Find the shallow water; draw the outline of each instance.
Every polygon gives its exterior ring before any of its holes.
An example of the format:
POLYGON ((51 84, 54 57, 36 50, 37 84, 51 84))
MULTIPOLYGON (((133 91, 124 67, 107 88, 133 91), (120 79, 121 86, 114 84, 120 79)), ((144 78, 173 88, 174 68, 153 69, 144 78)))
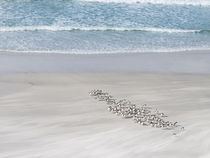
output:
POLYGON ((126 0, 111 0, 107 1, 103 0, 87 0, 83 1, 59 0, 40 0, 36 1, 28 0, 5 0, 0 2, 0 50, 25 51, 39 51, 60 52, 81 54, 86 53, 104 53, 123 52, 168 51, 199 50, 210 49, 210 0, 199 0, 201 1, 191 0, 180 1, 172 0, 168 1, 164 0, 155 1, 151 0, 146 0, 142 1, 134 0, 130 1, 126 0))

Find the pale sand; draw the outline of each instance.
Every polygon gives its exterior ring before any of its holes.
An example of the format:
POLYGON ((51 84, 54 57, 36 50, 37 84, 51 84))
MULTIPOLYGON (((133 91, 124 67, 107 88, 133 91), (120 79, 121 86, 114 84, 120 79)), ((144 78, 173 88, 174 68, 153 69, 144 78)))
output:
POLYGON ((201 75, 168 73, 112 72, 99 72, 95 73, 26 73, 0 74, 0 157, 3 158, 210 158, 210 75, 201 75), (136 124, 130 119, 124 119, 107 111, 107 105, 103 102, 99 102, 88 95, 89 90, 98 88, 108 92, 119 99, 127 99, 137 104, 147 104, 152 105, 168 115, 168 120, 173 121, 178 121, 181 125, 185 127, 185 131, 175 136, 170 131, 147 127, 136 124))

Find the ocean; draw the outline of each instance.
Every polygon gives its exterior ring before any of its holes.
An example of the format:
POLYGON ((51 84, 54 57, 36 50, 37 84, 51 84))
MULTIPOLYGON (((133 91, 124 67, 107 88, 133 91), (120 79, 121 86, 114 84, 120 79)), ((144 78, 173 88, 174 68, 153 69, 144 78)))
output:
POLYGON ((80 0, 0 0, 0 51, 6 51, 34 53, 56 53, 79 54, 124 53, 129 53, 133 52, 137 53, 146 52, 176 52, 188 50, 210 50, 210 0, 80 0))

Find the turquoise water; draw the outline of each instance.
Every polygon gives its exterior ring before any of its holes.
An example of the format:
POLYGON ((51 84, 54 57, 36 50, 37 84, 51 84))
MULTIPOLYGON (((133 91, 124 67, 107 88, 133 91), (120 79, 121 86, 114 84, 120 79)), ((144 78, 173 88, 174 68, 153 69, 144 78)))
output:
POLYGON ((138 0, 97 0, 76 1, 66 0, 8 0, 6 1, 0 1, 0 50, 17 51, 57 52, 72 53, 102 53, 125 52, 165 51, 199 50, 210 49, 210 0, 156 0, 138 0))

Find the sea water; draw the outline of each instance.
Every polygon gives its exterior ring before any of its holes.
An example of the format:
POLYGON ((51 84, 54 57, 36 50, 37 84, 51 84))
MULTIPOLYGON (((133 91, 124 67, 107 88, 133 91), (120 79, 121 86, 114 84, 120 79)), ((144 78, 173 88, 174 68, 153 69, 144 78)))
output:
POLYGON ((0 51, 30 52, 67 53, 85 54, 88 53, 115 53, 146 52, 154 52, 194 50, 206 50, 210 49, 210 0, 0 0, 0 51))

